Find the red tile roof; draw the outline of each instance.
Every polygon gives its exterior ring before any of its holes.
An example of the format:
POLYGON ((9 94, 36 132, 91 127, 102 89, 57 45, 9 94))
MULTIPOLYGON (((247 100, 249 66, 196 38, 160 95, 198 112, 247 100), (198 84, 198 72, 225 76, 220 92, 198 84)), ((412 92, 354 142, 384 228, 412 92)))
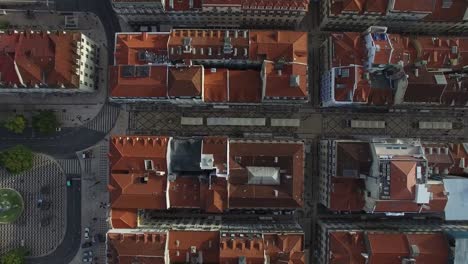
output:
POLYGON ((115 53, 114 52, 115 61, 115 65, 138 65, 147 64, 147 62, 139 59, 138 56, 138 52, 149 52, 155 55, 166 56, 168 55, 167 48, 167 43, 170 35, 164 33, 160 34, 154 33, 149 34, 145 32, 143 33, 134 33, 116 34, 115 53))
POLYGON ((66 33, 58 32, 52 33, 27 31, 18 33, 0 33, 0 69, 8 67, 10 68, 2 72, 2 76, 0 76, 0 81, 12 85, 18 85, 23 84, 30 88, 43 83, 51 87, 59 87, 62 85, 68 88, 79 88, 79 77, 75 72, 76 66, 74 62, 75 58, 76 42, 81 39, 81 33, 66 33), (13 61, 16 63, 17 71, 12 66, 13 61))
POLYGON ((416 174, 416 161, 406 160, 404 161, 391 161, 390 170, 390 199, 401 200, 413 200, 415 196, 416 174))
POLYGON ((329 233, 330 242, 328 246, 330 251, 328 263, 333 264, 362 264, 367 263, 371 264, 390 263, 401 263, 403 258, 412 258, 416 260, 416 263, 426 263, 430 264, 443 263, 447 263, 449 252, 448 241, 442 233, 424 233, 416 234, 394 233, 380 231, 366 230, 366 232, 359 231, 355 232, 344 232, 342 231, 329 233), (419 255, 414 255, 411 254, 411 246, 419 248, 419 255), (363 254, 368 255, 368 261, 364 258, 363 254), (365 240, 369 244, 367 249, 365 240))
POLYGON ((227 89, 228 83, 228 69, 218 69, 212 68, 214 69, 205 69, 204 74, 204 102, 218 102, 222 103, 228 101, 227 89))
MULTIPOLYGON (((265 86, 265 96, 275 100, 294 99, 306 100, 308 95, 307 76, 307 32, 281 31, 215 30, 174 30, 169 33, 121 33, 116 35, 116 42, 115 65, 141 65, 149 63, 162 64, 170 61, 180 63, 174 67, 169 67, 168 79, 161 70, 149 76, 118 78, 122 73, 111 66, 110 97, 152 97, 163 97, 166 88, 170 96, 180 96, 197 97, 203 94, 203 101, 211 103, 259 103, 262 99, 262 86, 265 86), (229 68, 230 64, 216 66, 216 70, 209 69, 203 70, 194 67, 186 68, 179 65, 191 65, 194 60, 201 60, 202 64, 214 60, 232 61, 235 65, 247 60, 251 63, 258 64, 258 69, 238 70, 229 68), (262 81, 260 65, 268 59, 265 70, 267 75, 262 81), (278 77, 278 71, 272 69, 281 63, 282 75, 278 77), (126 89, 132 85, 139 86, 139 89, 126 89)), ((151 66, 151 71, 155 67, 165 66, 151 66)))
POLYGON ((111 139, 109 159, 111 171, 109 183, 110 199, 112 208, 155 209, 166 209, 166 174, 167 170, 166 157, 168 138, 164 137, 157 137, 139 136, 127 137, 116 136, 111 139), (153 162, 154 172, 145 168, 145 160, 149 160, 153 162))
POLYGON ((303 203, 304 157, 303 143, 277 142, 248 143, 242 142, 230 142, 230 157, 228 162, 227 151, 227 137, 203 137, 202 154, 213 155, 213 166, 215 170, 211 176, 211 180, 207 179, 202 180, 189 174, 185 175, 181 172, 174 180, 167 180, 167 162, 166 158, 169 139, 165 137, 131 136, 116 136, 111 139, 109 159, 111 168, 109 180, 110 201, 113 210, 117 209, 114 222, 119 226, 131 225, 135 220, 121 220, 122 216, 128 216, 128 209, 166 209, 166 204, 170 203, 170 208, 198 208, 210 213, 220 213, 229 207, 295 208, 301 207, 303 203), (246 181, 247 173, 245 166, 267 167, 271 166, 280 168, 280 178, 281 184, 277 186, 250 184, 246 181), (154 170, 145 168, 145 161, 152 161, 154 170), (236 157, 241 157, 243 162, 235 163, 236 157), (229 172, 226 166, 229 161, 229 172), (223 177, 228 177, 229 182, 223 177), (276 197, 275 190, 278 192, 276 197))
MULTIPOLYGON (((330 210, 337 211, 354 211, 371 210, 375 212, 426 212, 443 213, 448 199, 442 182, 417 181, 417 167, 422 167, 422 173, 424 176, 425 170, 424 164, 421 164, 419 159, 411 157, 394 155, 389 163, 389 175, 384 177, 380 180, 384 186, 377 190, 378 198, 372 198, 372 204, 375 200, 375 208, 368 208, 369 204, 366 205, 365 200, 368 192, 374 191, 366 189, 366 177, 372 176, 370 168, 373 161, 377 157, 373 157, 371 153, 369 143, 365 142, 351 142, 341 141, 336 143, 336 175, 330 175, 330 190, 327 196, 329 200, 324 203, 330 210), (429 201, 424 207, 420 204, 416 203, 416 183, 425 185, 430 195, 429 201)), ((384 169, 378 169, 384 173, 388 172, 384 169)))
POLYGON ((169 238, 167 248, 171 264, 172 263, 185 263, 188 256, 189 260, 194 259, 202 258, 204 263, 219 263, 220 241, 219 232, 215 231, 170 231, 168 236, 169 238))
POLYGON ((366 264, 365 259, 361 254, 366 251, 366 246, 364 242, 364 232, 331 232, 329 235, 329 245, 328 245, 330 253, 329 256, 329 264, 366 264))
POLYGON ((260 74, 258 71, 250 70, 243 71, 239 70, 229 70, 229 102, 236 103, 257 103, 261 101, 262 94, 261 87, 261 83, 260 74))
POLYGON ((108 256, 108 263, 113 264, 131 264, 136 262, 143 264, 165 264, 165 249, 167 236, 166 233, 145 232, 137 233, 117 233, 109 232, 107 235, 108 252, 111 252, 111 257, 108 256))
POLYGON ((365 205, 364 196, 365 187, 362 179, 351 178, 347 177, 332 177, 331 182, 330 203, 329 209, 335 211, 362 211, 365 205))
POLYGON ((185 97, 197 97, 201 96, 202 88, 202 82, 203 68, 200 66, 194 66, 190 67, 177 67, 169 69, 168 88, 168 95, 178 97, 184 96, 185 97))
MULTIPOLYGON (((394 1, 394 6, 390 5, 391 1, 387 0, 374 0, 370 1, 362 0, 347 0, 343 1, 337 1, 331 2, 331 12, 333 16, 351 13, 360 15, 377 14, 382 15, 384 18, 393 14, 404 14, 411 13, 421 15, 422 21, 445 22, 461 22, 464 16, 467 7, 465 2, 462 0, 457 0, 451 1, 451 5, 447 7, 443 7, 443 0, 413 0, 415 1, 398 0, 394 1)), ((400 18, 401 21, 404 18, 400 18)))
POLYGON ((124 66, 121 65, 117 66, 110 66, 109 72, 110 72, 109 84, 111 97, 156 97, 165 98, 167 95, 167 74, 168 68, 165 66, 150 66, 149 75, 146 77, 140 77, 136 76, 132 77, 122 77, 121 69, 124 66))
POLYGON ((335 69, 334 88, 334 100, 341 102, 363 102, 376 105, 393 104, 396 87, 382 87, 383 82, 374 80, 373 75, 367 70, 364 62, 369 61, 374 64, 380 65, 391 64, 402 64, 404 69, 393 77, 397 79, 407 75, 409 80, 401 84, 405 87, 403 91, 403 102, 434 103, 449 105, 464 106, 468 101, 468 93, 462 87, 468 85, 468 80, 457 79, 450 75, 436 72, 440 69, 460 70, 468 59, 468 38, 450 37, 405 36, 394 34, 377 34, 371 33, 372 45, 376 50, 373 59, 369 58, 364 39, 361 33, 347 32, 343 33, 331 33, 330 38, 332 43, 333 55, 330 59, 331 67, 340 67, 335 69), (344 70, 348 74, 338 74, 344 70), (424 68, 419 64, 425 64, 424 68), (424 88, 424 93, 420 92, 424 88))
POLYGON ((182 231, 170 230, 166 232, 153 232, 137 231, 130 233, 121 233, 111 230, 108 234, 108 260, 110 264, 125 263, 130 259, 137 260, 143 263, 164 263, 164 256, 168 255, 170 263, 183 263, 197 260, 204 263, 217 263, 234 264, 239 263, 240 257, 245 258, 246 263, 263 264, 266 257, 273 263, 305 264, 304 245, 304 234, 286 233, 262 233, 257 234, 229 233, 217 231, 182 231))
POLYGON ((295 208, 302 207, 303 203, 304 163, 304 147, 302 143, 278 143, 274 144, 267 142, 229 142, 229 174, 228 199, 230 208, 295 208), (249 172, 247 167, 273 167, 281 169, 279 179, 281 185, 270 185, 248 184, 249 172))
POLYGON ((230 70, 221 68, 217 68, 214 72, 211 69, 205 70, 204 83, 204 102, 221 103, 225 102, 238 103, 259 103, 261 100, 262 92, 260 72, 255 70, 230 70))
POLYGON ((265 62, 265 72, 266 76, 265 93, 265 97, 276 97, 299 98, 307 98, 308 94, 307 75, 307 65, 299 64, 292 64, 284 65, 281 70, 276 70, 274 62, 265 62))
POLYGON ((111 223, 113 228, 136 228, 137 226, 137 209, 122 209, 112 208, 111 211, 111 223))

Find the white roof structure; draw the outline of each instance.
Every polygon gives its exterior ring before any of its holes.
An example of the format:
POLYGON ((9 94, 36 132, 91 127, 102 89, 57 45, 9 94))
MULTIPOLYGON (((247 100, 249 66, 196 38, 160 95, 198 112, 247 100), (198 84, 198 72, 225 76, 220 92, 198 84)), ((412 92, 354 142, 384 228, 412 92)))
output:
POLYGON ((468 220, 468 179, 462 178, 448 178, 443 180, 445 189, 448 193, 448 200, 447 204, 445 208, 445 219, 449 221, 468 220))
POLYGON ((279 185, 280 183, 280 168, 276 167, 265 167, 247 166, 248 174, 248 184, 257 185, 279 185))

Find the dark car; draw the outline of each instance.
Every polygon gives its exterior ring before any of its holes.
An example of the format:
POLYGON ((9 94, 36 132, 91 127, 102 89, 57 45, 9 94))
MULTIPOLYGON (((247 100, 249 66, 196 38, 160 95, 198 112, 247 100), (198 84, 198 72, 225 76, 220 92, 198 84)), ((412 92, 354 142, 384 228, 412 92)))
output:
POLYGON ((88 248, 92 246, 92 242, 86 242, 84 243, 83 243, 81 247, 84 248, 88 248))

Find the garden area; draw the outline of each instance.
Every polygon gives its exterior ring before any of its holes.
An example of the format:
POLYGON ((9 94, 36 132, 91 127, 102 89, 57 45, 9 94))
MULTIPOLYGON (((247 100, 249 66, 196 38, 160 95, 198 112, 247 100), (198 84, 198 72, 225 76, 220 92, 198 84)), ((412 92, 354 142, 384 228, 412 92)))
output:
POLYGON ((14 222, 20 216, 24 209, 24 204, 22 196, 16 191, 12 189, 0 189, 0 224, 8 224, 14 222))

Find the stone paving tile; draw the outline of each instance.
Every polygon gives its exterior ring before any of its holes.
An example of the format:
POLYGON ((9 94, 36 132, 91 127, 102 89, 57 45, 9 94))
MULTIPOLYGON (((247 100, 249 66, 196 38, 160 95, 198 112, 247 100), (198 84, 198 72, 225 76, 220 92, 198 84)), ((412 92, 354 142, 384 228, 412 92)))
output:
POLYGON ((12 175, 0 168, 0 188, 12 188, 18 191, 23 197, 25 205, 25 210, 18 220, 12 224, 0 225, 0 254, 12 248, 19 246, 23 239, 25 245, 30 251, 32 256, 38 256, 45 255, 54 250, 61 242, 64 235, 66 224, 66 197, 65 176, 59 164, 46 155, 36 154, 34 158, 34 168, 27 172, 17 175, 12 175), (50 208, 46 210, 42 210, 38 208, 38 200, 41 199, 45 202, 50 202, 50 208), (46 226, 41 227, 41 223, 49 222, 46 226), (48 190, 40 189, 47 186, 48 190))

